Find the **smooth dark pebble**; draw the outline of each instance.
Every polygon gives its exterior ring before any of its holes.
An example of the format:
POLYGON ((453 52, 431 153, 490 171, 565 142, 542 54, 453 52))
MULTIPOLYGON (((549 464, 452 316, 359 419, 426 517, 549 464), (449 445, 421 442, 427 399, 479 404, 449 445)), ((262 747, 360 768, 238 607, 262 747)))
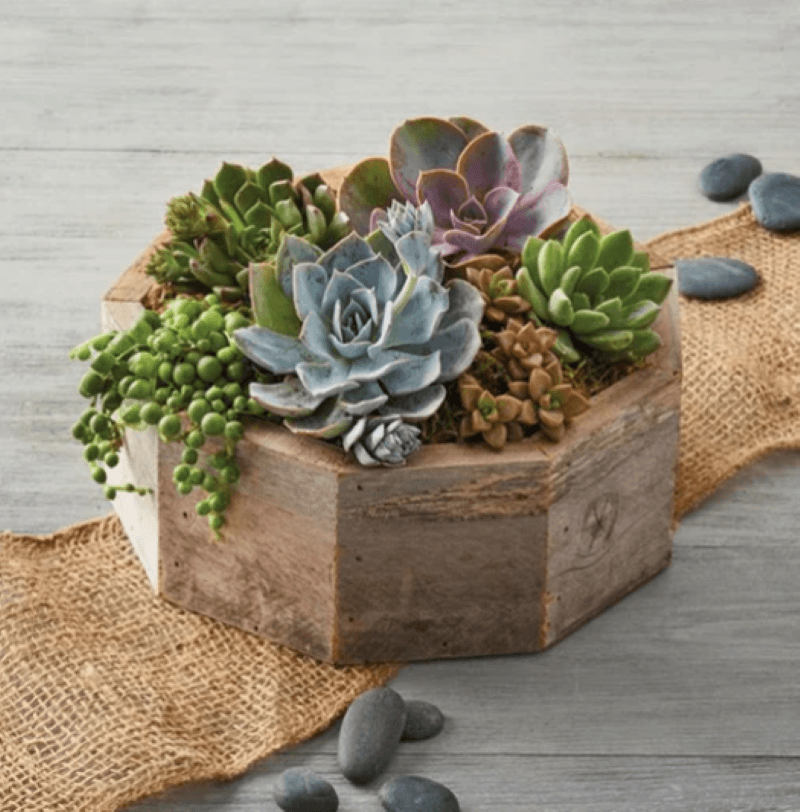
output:
POLYGON ((428 778, 416 776, 398 776, 391 779, 382 786, 379 792, 379 798, 386 812, 460 812, 460 807, 455 795, 445 786, 428 778))
POLYGON ((442 730, 444 723, 444 715, 434 704, 417 700, 406 701, 407 716, 402 736, 402 740, 414 741, 427 739, 436 735, 442 730))
POLYGON ((273 788, 273 795, 276 803, 285 812, 336 812, 339 802, 337 794, 333 786, 312 770, 307 768, 291 768, 281 774, 273 788))
POLYGON ((748 189, 749 184, 762 173, 762 165, 758 159, 748 154, 737 153, 718 158, 704 167, 699 176, 699 182, 701 190, 705 196, 714 201, 726 201, 737 197, 748 189))
POLYGON ((338 738, 338 758, 340 769, 346 778, 355 784, 365 784, 380 774, 387 766, 398 745, 405 725, 406 715, 405 703, 400 695, 392 689, 383 687, 371 690, 357 697, 345 713, 338 738))
POLYGON ((766 229, 779 232, 800 230, 800 177, 782 173, 764 174, 752 182, 749 188, 749 196, 755 218, 766 229))
POLYGON ((740 295, 754 288, 759 280, 758 274, 752 266, 739 260, 722 257, 708 257, 710 258, 682 259, 675 261, 679 290, 682 294, 703 299, 722 299, 740 295))

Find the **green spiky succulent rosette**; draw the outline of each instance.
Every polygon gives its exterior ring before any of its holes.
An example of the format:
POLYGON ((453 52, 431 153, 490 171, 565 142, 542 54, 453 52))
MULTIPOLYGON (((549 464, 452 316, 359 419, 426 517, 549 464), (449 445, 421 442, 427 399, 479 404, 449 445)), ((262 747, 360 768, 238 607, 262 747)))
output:
POLYGON ((250 263, 263 263, 276 255, 284 234, 301 237, 324 249, 330 247, 351 231, 346 215, 337 210, 335 195, 318 174, 311 174, 295 182, 293 170, 286 164, 274 159, 256 170, 225 162, 214 178, 205 182, 200 194, 190 193, 170 199, 164 221, 172 236, 170 243, 155 253, 148 265, 147 272, 160 282, 181 286, 185 289, 217 293, 229 299, 243 298, 248 292, 250 263))
MULTIPOLYGON (((550 129, 528 124, 505 136, 470 118, 406 120, 391 135, 387 157, 364 159, 348 172, 337 195, 317 173, 296 180, 291 167, 275 159, 255 170, 226 162, 201 191, 173 198, 166 208, 170 242, 156 251, 147 268, 173 299, 162 314, 149 311, 128 331, 111 331, 77 347, 73 356, 92 363, 79 388, 91 403, 73 430, 96 481, 105 483, 104 467, 116 466, 125 429, 155 427, 163 440, 185 444, 174 479, 180 494, 206 490, 196 509, 217 532, 239 476, 234 452, 247 420, 269 419, 298 434, 337 444, 365 466, 401 466, 424 442, 485 442, 495 450, 526 437, 558 442, 598 390, 658 349, 660 341, 652 326, 672 284, 667 276, 649 271, 647 255, 635 251, 629 231, 604 235, 588 217, 567 226, 571 208, 566 150, 550 129), (209 437, 224 445, 213 454, 200 455, 209 437)), ((109 498, 133 486, 105 486, 109 498)))

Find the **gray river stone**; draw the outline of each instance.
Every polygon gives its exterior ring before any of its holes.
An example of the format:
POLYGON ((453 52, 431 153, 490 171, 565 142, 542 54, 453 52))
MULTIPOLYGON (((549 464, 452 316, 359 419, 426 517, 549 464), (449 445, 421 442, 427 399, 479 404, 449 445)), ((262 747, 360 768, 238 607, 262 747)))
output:
POLYGON ((709 257, 693 259, 680 259, 675 262, 679 289, 682 294, 703 299, 724 299, 740 295, 751 290, 758 284, 759 278, 754 268, 748 264, 739 260, 723 257, 709 257))
POLYGON ((786 232, 800 230, 800 177, 782 173, 764 174, 755 180, 749 187, 749 196, 755 218, 766 229, 779 232, 786 232))
POLYGON ((434 704, 417 700, 406 701, 407 718, 402 736, 402 740, 414 741, 427 739, 436 735, 442 730, 444 723, 444 715, 434 704))
POLYGON ((717 159, 708 164, 700 173, 699 180, 701 191, 710 199, 716 201, 726 201, 737 197, 746 191, 751 182, 761 174, 762 166, 759 160, 753 156, 741 153, 735 153, 717 159))
POLYGON ((368 691, 356 698, 345 713, 340 730, 338 742, 338 759, 340 768, 344 776, 353 783, 366 784, 385 770, 400 741, 406 721, 406 708, 402 697, 392 689, 384 687, 368 691))
POLYGON ((336 812, 339 802, 337 794, 332 785, 312 770, 307 768, 291 768, 281 774, 273 788, 273 794, 276 804, 285 812, 336 812))
POLYGON ((379 798, 386 812, 460 812, 458 800, 451 790, 439 783, 425 777, 413 776, 398 776, 391 779, 382 786, 379 792, 379 798))

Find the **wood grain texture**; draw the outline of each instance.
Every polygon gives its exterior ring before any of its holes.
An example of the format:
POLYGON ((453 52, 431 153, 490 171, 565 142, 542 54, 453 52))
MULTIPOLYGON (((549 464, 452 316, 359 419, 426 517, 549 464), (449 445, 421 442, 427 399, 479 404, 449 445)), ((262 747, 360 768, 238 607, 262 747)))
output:
MULTIPOLYGON (((319 0, 288 4, 234 0, 224 6, 177 0, 168 4, 5 0, 0 31, 0 96, 5 116, 0 138, 0 238, 3 317, 0 321, 0 456, 0 527, 41 533, 109 510, 68 432, 84 404, 76 390, 84 365, 66 360, 69 349, 99 329, 98 300, 161 227, 166 199, 199 187, 224 159, 258 166, 275 153, 301 172, 385 153, 389 132, 402 118, 424 114, 470 114, 508 132, 527 121, 552 125, 569 147, 572 195, 584 206, 641 239, 725 213, 738 204, 713 204, 696 191, 697 173, 711 159, 737 150, 756 154, 767 170, 800 174, 797 145, 800 6, 786 0, 648 3, 635 0, 571 7, 552 1, 504 0, 490 8, 477 0, 410 1, 401 7, 347 0, 335 5, 319 0)), ((432 775, 457 787, 465 812, 493 809, 538 810, 757 812, 800 809, 797 682, 800 659, 797 598, 800 452, 780 452, 749 466, 681 522, 670 569, 546 654, 412 665, 394 682, 408 697, 435 700, 449 716, 444 735, 405 752, 392 769, 432 775)), ((269 807, 271 782, 283 767, 308 764, 331 776, 350 809, 376 809, 374 792, 351 794, 335 771, 335 732, 257 766, 237 781, 189 787, 135 807, 137 812, 248 811, 269 807)))

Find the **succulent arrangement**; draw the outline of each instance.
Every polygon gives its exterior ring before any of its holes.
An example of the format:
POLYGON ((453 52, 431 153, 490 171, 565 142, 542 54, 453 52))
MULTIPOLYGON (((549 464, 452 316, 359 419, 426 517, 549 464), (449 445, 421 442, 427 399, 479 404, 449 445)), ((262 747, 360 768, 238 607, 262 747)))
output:
MULTIPOLYGON (((126 430, 155 426, 163 440, 185 444, 173 477, 180 493, 203 490, 196 509, 218 533, 239 476, 234 450, 250 419, 281 421, 290 431, 336 444, 364 466, 401 466, 424 442, 480 442, 496 450, 523 440, 559 442, 608 374, 626 374, 661 345, 653 324, 670 289, 670 278, 649 269, 647 254, 636 251, 628 230, 605 234, 587 216, 569 223, 568 161, 563 144, 550 129, 528 124, 505 136, 470 118, 426 118, 407 120, 391 134, 388 156, 360 161, 346 176, 337 195, 316 173, 296 180, 292 169, 275 158, 257 170, 226 163, 200 191, 170 199, 165 218, 170 240, 150 258, 147 270, 160 285, 164 311, 147 310, 130 330, 105 333, 74 349, 73 357, 92 361, 79 389, 91 403, 73 429, 96 481, 106 483, 106 469, 116 466, 126 430)), ((105 484, 108 498, 134 486, 105 484)))

